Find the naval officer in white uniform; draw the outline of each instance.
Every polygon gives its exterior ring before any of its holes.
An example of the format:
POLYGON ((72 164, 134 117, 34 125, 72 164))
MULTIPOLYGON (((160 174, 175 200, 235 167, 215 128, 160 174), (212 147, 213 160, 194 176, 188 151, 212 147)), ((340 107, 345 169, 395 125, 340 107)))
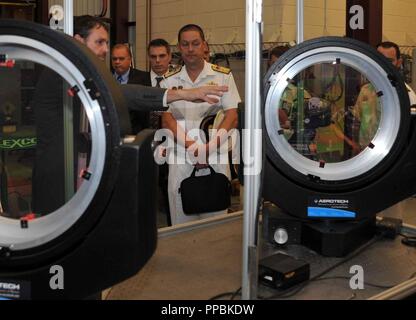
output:
MULTIPOLYGON (((224 118, 218 129, 229 131, 236 128, 238 124, 237 108, 241 100, 232 74, 229 69, 208 63, 204 60, 204 53, 206 46, 204 34, 201 28, 196 25, 186 25, 179 31, 178 44, 184 63, 183 67, 165 75, 164 86, 169 89, 183 89, 214 85, 223 85, 228 86, 228 91, 221 97, 219 102, 212 105, 204 102, 193 104, 185 102, 176 102, 169 104, 169 110, 165 112, 162 118, 163 127, 171 131, 175 138, 175 151, 170 153, 169 170, 169 183, 168 188, 171 217, 173 225, 209 217, 216 214, 226 213, 226 210, 219 212, 209 213, 198 215, 184 215, 181 198, 179 191, 181 182, 190 176, 195 169, 195 165, 186 160, 186 154, 196 154, 197 146, 207 151, 207 155, 211 151, 208 162, 216 172, 222 173, 230 177, 228 156, 220 157, 226 163, 218 163, 216 147, 220 146, 215 136, 211 141, 205 141, 199 131, 202 120, 208 116, 217 114, 220 110, 224 110, 224 118), (183 152, 177 151, 182 148, 183 152), (180 138, 186 136, 186 139, 180 138)), ((227 155, 229 148, 225 148, 227 155)))

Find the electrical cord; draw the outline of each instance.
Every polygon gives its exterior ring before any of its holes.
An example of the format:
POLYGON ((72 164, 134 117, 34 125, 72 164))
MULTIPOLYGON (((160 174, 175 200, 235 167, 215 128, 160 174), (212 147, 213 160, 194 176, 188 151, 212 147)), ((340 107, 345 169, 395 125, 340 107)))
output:
POLYGON ((241 287, 235 291, 231 292, 222 293, 210 298, 209 300, 218 300, 222 298, 224 298, 230 296, 230 300, 235 300, 236 297, 241 295, 241 291, 242 289, 241 287))
POLYGON ((242 287, 241 289, 241 287, 232 295, 230 300, 236 300, 234 299, 238 296, 241 296, 242 287))
MULTIPOLYGON (((322 278, 314 280, 314 282, 324 281, 331 280, 351 280, 351 277, 345 276, 336 276, 332 277, 322 278)), ((390 289, 396 286, 398 285, 385 285, 375 284, 368 282, 364 282, 364 285, 381 289, 390 289)))
MULTIPOLYGON (((368 282, 364 282, 365 286, 369 286, 382 289, 390 289, 395 287, 399 285, 400 283, 393 285, 384 285, 376 284, 368 282)), ((322 278, 314 280, 316 282, 320 281, 333 280, 341 279, 344 280, 349 280, 352 278, 345 276, 336 276, 332 277, 322 278)), ((406 281, 413 279, 416 275, 416 273, 413 273, 411 276, 406 279, 406 281)))
MULTIPOLYGON (((222 293, 208 299, 209 300, 220 300, 218 299, 224 298, 230 296, 232 297, 236 292, 225 292, 227 293, 222 293)), ((231 301, 231 298, 230 299, 231 301)))
POLYGON ((400 233, 399 235, 403 237, 402 241, 401 239, 402 244, 411 247, 416 247, 416 236, 412 236, 400 233))

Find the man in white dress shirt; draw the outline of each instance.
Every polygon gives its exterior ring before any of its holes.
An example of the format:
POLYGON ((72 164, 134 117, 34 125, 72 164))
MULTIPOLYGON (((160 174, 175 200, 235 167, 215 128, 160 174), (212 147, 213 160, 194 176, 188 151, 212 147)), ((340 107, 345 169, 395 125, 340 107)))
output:
POLYGON ((151 72, 150 70, 152 86, 154 87, 161 86, 161 82, 163 81, 163 76, 168 72, 170 63, 172 59, 172 56, 170 46, 166 40, 162 39, 154 39, 149 43, 148 48, 148 55, 151 67, 151 72))
MULTIPOLYGON (((152 87, 163 87, 164 76, 169 70, 170 63, 172 58, 170 46, 166 40, 162 39, 153 39, 149 44, 147 50, 151 68, 150 73, 150 79, 152 87)), ((150 115, 150 127, 157 130, 161 128, 161 114, 157 112, 152 112, 150 115)))

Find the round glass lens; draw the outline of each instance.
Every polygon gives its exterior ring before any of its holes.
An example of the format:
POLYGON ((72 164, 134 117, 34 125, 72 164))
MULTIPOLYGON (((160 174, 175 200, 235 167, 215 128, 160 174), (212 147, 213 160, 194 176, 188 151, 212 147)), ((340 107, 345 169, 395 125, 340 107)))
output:
POLYGON ((54 71, 37 63, 20 60, 9 66, 1 69, 0 76, 0 192, 0 216, 16 220, 34 220, 48 215, 56 211, 70 201, 85 180, 88 170, 91 153, 91 148, 89 123, 85 115, 85 111, 79 99, 66 81, 54 71))
POLYGON ((334 163, 346 161, 358 155, 371 145, 378 132, 382 111, 380 100, 376 89, 362 74, 351 67, 338 63, 317 63, 307 68, 296 75, 294 79, 288 80, 288 85, 284 90, 280 100, 277 117, 281 132, 292 148, 298 153, 310 160, 327 163, 334 163))

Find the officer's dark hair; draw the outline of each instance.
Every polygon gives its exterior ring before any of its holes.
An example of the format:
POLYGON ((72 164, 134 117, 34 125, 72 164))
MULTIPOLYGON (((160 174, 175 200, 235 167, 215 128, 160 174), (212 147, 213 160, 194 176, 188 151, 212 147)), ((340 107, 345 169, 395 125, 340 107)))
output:
POLYGON ((156 39, 155 39, 149 42, 147 50, 148 54, 150 50, 150 48, 155 47, 165 47, 167 51, 168 55, 169 54, 171 53, 171 49, 169 44, 166 40, 160 38, 156 39))
POLYGON ((109 28, 108 26, 102 19, 88 15, 84 15, 82 16, 78 16, 74 17, 74 35, 78 35, 84 39, 87 39, 94 28, 98 28, 102 27, 103 28, 108 32, 109 32, 109 28))
POLYGON ((396 43, 388 41, 383 42, 379 43, 376 47, 377 48, 381 47, 387 49, 394 48, 396 52, 396 58, 399 60, 401 58, 401 54, 399 46, 396 43))
POLYGON ((200 35, 202 40, 205 42, 205 36, 203 31, 201 27, 195 24, 189 24, 184 26, 179 30, 178 35, 178 44, 180 41, 182 33, 189 31, 195 31, 199 32, 200 35))

